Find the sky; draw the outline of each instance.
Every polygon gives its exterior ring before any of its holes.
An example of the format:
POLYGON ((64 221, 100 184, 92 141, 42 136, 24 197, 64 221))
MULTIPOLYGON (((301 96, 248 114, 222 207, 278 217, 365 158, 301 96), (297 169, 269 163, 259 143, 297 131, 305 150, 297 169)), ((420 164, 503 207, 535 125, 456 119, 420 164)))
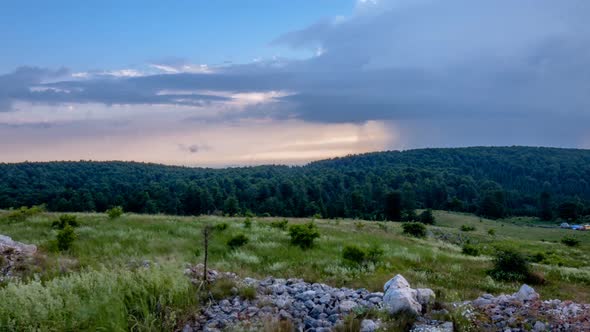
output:
POLYGON ((0 162, 67 160, 123 160, 210 167, 267 164, 302 164, 314 160, 374 151, 435 147, 521 145, 590 148, 590 3, 585 0, 480 0, 308 0, 124 1, 6 0, 0 6, 0 162))

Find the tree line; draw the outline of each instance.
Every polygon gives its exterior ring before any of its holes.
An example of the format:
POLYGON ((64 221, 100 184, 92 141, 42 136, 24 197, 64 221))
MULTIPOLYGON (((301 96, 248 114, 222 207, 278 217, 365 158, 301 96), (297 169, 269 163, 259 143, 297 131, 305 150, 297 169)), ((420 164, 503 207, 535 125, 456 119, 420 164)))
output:
POLYGON ((0 209, 43 204, 51 211, 103 211, 119 205, 126 211, 141 213, 160 213, 184 215, 216 214, 243 215, 249 214, 294 217, 321 216, 325 218, 345 217, 372 220, 414 219, 414 209, 439 209, 474 213, 491 218, 511 216, 538 216, 546 220, 560 219, 575 220, 590 213, 590 150, 522 147, 474 147, 476 148, 424 149, 363 154, 314 162, 304 166, 263 166, 219 169, 182 167, 130 162, 61 162, 0 164, 0 209))

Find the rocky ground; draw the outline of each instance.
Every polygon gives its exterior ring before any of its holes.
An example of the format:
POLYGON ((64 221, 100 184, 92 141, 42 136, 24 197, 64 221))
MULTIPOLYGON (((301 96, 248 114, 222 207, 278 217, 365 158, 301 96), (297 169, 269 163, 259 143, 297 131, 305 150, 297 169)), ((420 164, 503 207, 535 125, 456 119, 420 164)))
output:
POLYGON ((13 240, 9 237, 0 234, 0 283, 15 276, 15 271, 19 269, 19 267, 26 265, 26 262, 35 254, 37 250, 36 246, 24 244, 13 240))
MULTIPOLYGON (((393 315, 400 313, 419 315, 434 301, 434 293, 429 289, 412 289, 404 278, 399 274, 384 285, 384 292, 370 292, 365 289, 334 288, 324 284, 306 282, 300 279, 276 279, 271 277, 261 280, 249 278, 241 279, 232 273, 220 273, 209 269, 209 279, 212 284, 224 279, 233 281, 236 285, 232 295, 225 299, 213 302, 203 310, 202 314, 184 327, 184 332, 195 331, 215 331, 241 329, 254 330, 274 319, 290 322, 296 331, 333 331, 334 327, 342 326, 346 317, 352 313, 365 313, 372 310, 376 312, 387 312, 393 315), (256 290, 255 298, 245 299, 239 295, 239 288, 250 287, 256 290)), ((416 327, 416 331, 453 331, 452 323, 448 322, 429 321, 422 319, 416 327)), ((364 332, 377 331, 385 324, 379 319, 365 319, 360 322, 360 330, 364 332)), ((186 273, 197 284, 202 283, 202 265, 187 269, 186 273)))
MULTIPOLYGON (((357 326, 363 332, 387 330, 389 322, 385 318, 403 313, 412 316, 411 332, 453 332, 458 327, 451 322, 453 315, 462 317, 462 327, 472 331, 500 331, 507 332, 530 331, 590 331, 590 305, 577 304, 570 301, 550 300, 543 301, 531 286, 523 285, 516 294, 496 296, 485 294, 476 300, 446 305, 448 309, 431 310, 435 294, 429 289, 413 289, 401 275, 397 275, 384 285, 384 292, 370 292, 364 289, 335 288, 324 284, 308 283, 300 279, 276 279, 271 277, 261 280, 249 278, 241 279, 233 273, 221 273, 210 269, 208 278, 213 283, 223 279, 231 280, 236 284, 229 298, 211 302, 196 319, 185 326, 183 332, 237 330, 256 331, 265 326, 268 330, 278 327, 280 322, 289 322, 287 330, 304 331, 331 331, 350 323, 346 316, 364 317, 357 326), (249 287, 255 289, 255 295, 250 299, 243 299, 239 294, 239 287, 249 287), (268 322, 275 322, 269 329, 268 322), (374 315, 362 315, 370 311, 374 315)), ((202 266, 198 265, 185 270, 194 283, 202 283, 202 266)))
POLYGON ((541 300, 539 295, 529 286, 523 285, 519 291, 512 295, 502 295, 495 297, 489 294, 485 294, 468 304, 473 308, 472 315, 474 324, 482 331, 503 331, 508 332, 531 331, 590 331, 590 305, 574 303, 570 301, 552 300, 541 300))

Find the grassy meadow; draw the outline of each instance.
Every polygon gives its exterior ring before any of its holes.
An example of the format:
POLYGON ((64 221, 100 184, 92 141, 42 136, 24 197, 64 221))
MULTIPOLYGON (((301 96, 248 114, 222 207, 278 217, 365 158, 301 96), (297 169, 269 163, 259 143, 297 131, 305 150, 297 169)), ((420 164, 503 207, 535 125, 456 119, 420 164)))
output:
MULTIPOLYGON (((429 236, 423 240, 402 235, 401 223, 383 223, 352 220, 316 220, 321 236, 308 251, 290 244, 287 230, 269 226, 273 222, 282 218, 252 218, 251 227, 245 227, 244 218, 203 217, 188 217, 128 214, 110 221, 105 214, 75 214, 81 225, 75 230, 78 236, 69 252, 58 252, 55 242, 57 231, 50 226, 60 214, 42 213, 21 222, 0 221, 0 234, 11 236, 14 240, 38 245, 40 252, 25 281, 4 283, 0 288, 0 326, 8 330, 103 330, 113 331, 136 330, 148 331, 169 330, 196 311, 195 288, 182 273, 186 265, 200 262, 203 257, 201 230, 207 224, 215 225, 228 223, 227 229, 213 232, 209 254, 211 267, 219 270, 236 272, 243 277, 298 277, 308 281, 380 291, 385 281, 399 273, 403 274, 414 287, 429 287, 436 291, 439 300, 449 302, 473 299, 483 293, 515 292, 520 284, 495 281, 485 273, 492 266, 491 257, 496 246, 511 246, 531 257, 537 257, 532 269, 544 273, 546 284, 534 286, 543 298, 567 299, 590 303, 590 232, 578 232, 553 228, 532 227, 528 219, 488 220, 471 215, 435 211, 436 226, 428 226, 429 236), (362 247, 379 246, 385 251, 379 263, 360 269, 343 263, 341 251, 348 244, 362 247), (482 255, 474 257, 462 254, 460 244, 468 240, 481 250, 482 255), (226 242, 237 234, 247 235, 248 244, 231 251, 226 242), (569 247, 559 241, 565 236, 575 236, 580 242, 579 246, 569 247), (145 259, 151 261, 150 268, 143 267, 145 259), (461 226, 471 226, 474 230, 462 231, 461 226)), ((289 225, 308 222, 308 219, 289 219, 289 225)))

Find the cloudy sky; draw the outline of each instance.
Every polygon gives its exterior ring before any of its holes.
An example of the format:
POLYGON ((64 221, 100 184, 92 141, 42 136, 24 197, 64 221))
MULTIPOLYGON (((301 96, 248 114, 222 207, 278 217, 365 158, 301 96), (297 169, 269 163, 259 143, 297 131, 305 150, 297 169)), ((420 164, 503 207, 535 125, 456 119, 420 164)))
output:
POLYGON ((378 150, 485 145, 525 145, 590 148, 590 3, 586 0, 316 0, 285 1, 267 0, 165 1, 40 1, 4 1, 0 9, 0 162, 63 160, 129 160, 200 166, 224 166, 276 163, 299 164, 317 159, 378 150))

